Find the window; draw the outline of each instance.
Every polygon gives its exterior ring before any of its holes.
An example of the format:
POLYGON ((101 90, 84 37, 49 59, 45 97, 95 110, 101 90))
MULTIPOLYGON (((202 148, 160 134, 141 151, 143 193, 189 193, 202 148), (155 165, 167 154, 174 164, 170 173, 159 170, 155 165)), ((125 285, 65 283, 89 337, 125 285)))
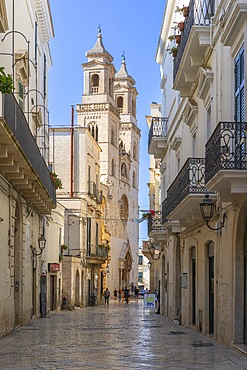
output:
POLYGON ((133 156, 134 160, 137 160, 137 149, 136 142, 134 142, 133 147, 133 156))
POLYGON ((112 97, 113 93, 113 87, 112 78, 109 78, 109 93, 112 97))
POLYGON ((115 140, 114 129, 111 129, 111 144, 114 145, 115 145, 115 140))
POLYGON ((88 217, 87 220, 87 256, 90 256, 91 252, 91 218, 88 217))
POLYGON ((92 122, 88 124, 88 127, 89 131, 95 140, 98 142, 98 127, 96 123, 94 122, 92 122))
POLYGON ((44 96, 46 96, 46 82, 47 76, 46 78, 47 74, 47 63, 46 56, 44 53, 44 71, 43 80, 43 84, 44 96))
POLYGON ((92 93, 98 93, 99 91, 99 75, 97 74, 93 74, 92 77, 92 93))
POLYGON ((143 282, 143 272, 138 272, 138 282, 143 282))
POLYGON ((235 121, 238 122, 244 122, 244 48, 242 48, 239 53, 235 59, 235 121))
POLYGON ((112 160, 111 173, 112 176, 115 176, 115 162, 113 158, 112 160))
POLYGON ((237 161, 236 165, 239 166, 239 161, 243 160, 245 156, 245 129, 244 125, 245 113, 244 97, 245 93, 244 88, 244 49, 243 46, 235 59, 235 119, 236 123, 235 128, 235 161, 237 161))
POLYGON ((135 189, 136 185, 136 176, 135 171, 133 171, 132 184, 132 185, 135 189))
POLYGON ((121 176, 125 177, 126 179, 127 177, 127 167, 125 163, 124 162, 121 166, 121 176))
POLYGON ((139 265, 143 265, 143 256, 141 255, 139 255, 138 262, 139 265))
POLYGON ((91 189, 91 167, 89 164, 88 169, 88 192, 90 195, 91 189))
POLYGON ((20 107, 24 112, 24 95, 25 91, 23 83, 20 81, 18 81, 18 102, 20 107))
POLYGON ((117 98, 117 106, 119 113, 123 113, 123 98, 124 97, 120 96, 118 97, 117 98))
POLYGON ((136 104, 134 99, 132 99, 132 114, 135 118, 136 114, 136 104))

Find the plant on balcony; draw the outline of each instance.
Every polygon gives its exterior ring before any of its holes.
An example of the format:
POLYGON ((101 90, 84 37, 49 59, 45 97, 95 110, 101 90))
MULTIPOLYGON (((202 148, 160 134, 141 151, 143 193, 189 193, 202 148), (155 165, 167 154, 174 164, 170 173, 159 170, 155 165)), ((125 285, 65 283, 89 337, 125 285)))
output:
POLYGON ((56 189, 62 189, 62 183, 60 179, 56 173, 54 172, 50 172, 50 176, 51 180, 54 185, 56 189))
POLYGON ((9 94, 14 90, 13 81, 11 75, 5 73, 4 71, 4 67, 0 67, 0 92, 3 94, 9 94))
POLYGON ((181 34, 177 34, 176 36, 175 34, 175 40, 177 44, 179 44, 181 40, 181 34))
POLYGON ((185 17, 187 17, 189 13, 189 8, 188 6, 184 6, 181 8, 180 9, 177 5, 175 12, 179 12, 181 14, 185 17))
POLYGON ((170 35, 168 38, 169 41, 173 41, 175 39, 175 35, 170 35))
POLYGON ((182 21, 177 24, 177 27, 181 33, 182 32, 184 31, 184 22, 182 21))
POLYGON ((104 248, 108 251, 110 251, 110 245, 107 243, 109 242, 100 244, 97 245, 101 248, 104 248))
POLYGON ((61 247, 62 250, 67 250, 68 248, 68 246, 64 244, 62 244, 61 247))
POLYGON ((167 51, 170 53, 168 54, 172 54, 173 57, 176 57, 177 53, 177 47, 173 46, 175 47, 168 48, 167 51))

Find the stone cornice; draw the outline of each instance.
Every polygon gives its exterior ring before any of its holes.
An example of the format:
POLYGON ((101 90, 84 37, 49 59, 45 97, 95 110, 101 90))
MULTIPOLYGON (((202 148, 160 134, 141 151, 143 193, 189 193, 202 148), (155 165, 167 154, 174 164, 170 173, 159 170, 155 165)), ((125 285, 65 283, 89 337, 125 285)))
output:
POLYGON ((41 36, 44 43, 48 42, 54 35, 54 33, 51 15, 50 11, 49 2, 48 0, 34 0, 37 17, 38 25, 39 25, 40 35, 41 36))

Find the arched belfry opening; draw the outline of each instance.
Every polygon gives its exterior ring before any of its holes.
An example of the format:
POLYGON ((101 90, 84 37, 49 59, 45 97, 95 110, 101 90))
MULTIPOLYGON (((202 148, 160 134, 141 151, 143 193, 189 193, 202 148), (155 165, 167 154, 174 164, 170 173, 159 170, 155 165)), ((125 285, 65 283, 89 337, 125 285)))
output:
POLYGON ((93 74, 91 78, 92 93, 98 93, 99 91, 99 75, 97 74, 93 74))

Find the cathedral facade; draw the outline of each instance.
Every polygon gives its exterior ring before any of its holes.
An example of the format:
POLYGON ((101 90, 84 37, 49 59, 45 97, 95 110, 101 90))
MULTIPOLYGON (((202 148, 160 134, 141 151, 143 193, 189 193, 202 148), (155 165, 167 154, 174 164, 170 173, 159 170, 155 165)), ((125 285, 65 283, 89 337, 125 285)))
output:
POLYGON ((86 52, 87 62, 83 63, 84 87, 82 102, 76 106, 78 126, 87 128, 98 144, 101 150, 100 155, 100 168, 99 175, 106 206, 101 216, 107 231, 110 235, 110 251, 109 268, 107 272, 107 285, 112 293, 115 288, 138 285, 138 225, 135 221, 138 217, 139 211, 138 206, 140 130, 137 125, 136 114, 136 99, 138 94, 135 85, 135 80, 128 74, 124 56, 122 58, 122 65, 117 73, 113 63, 113 58, 103 45, 101 32, 99 28, 97 39, 93 48, 86 52))

